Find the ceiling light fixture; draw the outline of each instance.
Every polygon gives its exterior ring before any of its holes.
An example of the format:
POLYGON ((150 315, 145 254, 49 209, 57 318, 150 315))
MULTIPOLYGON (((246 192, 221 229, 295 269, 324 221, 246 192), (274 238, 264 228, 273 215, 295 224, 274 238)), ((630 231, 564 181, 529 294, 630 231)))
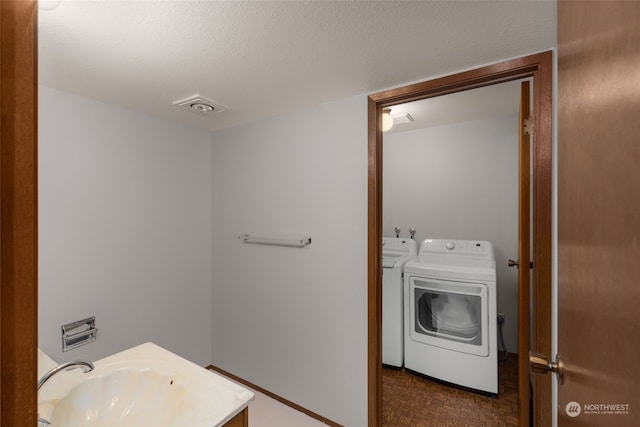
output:
POLYGON ((391 109, 389 108, 384 108, 382 111, 382 131, 385 132, 391 129, 393 125, 393 120, 391 116, 391 109))

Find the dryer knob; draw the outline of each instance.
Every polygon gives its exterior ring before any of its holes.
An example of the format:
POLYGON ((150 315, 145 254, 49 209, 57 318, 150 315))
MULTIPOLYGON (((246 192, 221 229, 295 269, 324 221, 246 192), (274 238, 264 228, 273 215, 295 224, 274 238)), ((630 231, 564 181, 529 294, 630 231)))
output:
POLYGON ((455 247, 455 243, 453 242, 447 242, 446 244, 446 248, 449 250, 453 250, 455 247))

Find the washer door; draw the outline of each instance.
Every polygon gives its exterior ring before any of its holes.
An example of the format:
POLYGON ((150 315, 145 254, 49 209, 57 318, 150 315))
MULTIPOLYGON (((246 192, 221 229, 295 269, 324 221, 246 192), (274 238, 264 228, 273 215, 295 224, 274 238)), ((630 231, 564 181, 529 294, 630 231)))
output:
POLYGON ((488 319, 488 285, 480 283, 458 282, 411 276, 409 280, 410 338, 415 341, 456 351, 481 356, 489 356, 488 319))

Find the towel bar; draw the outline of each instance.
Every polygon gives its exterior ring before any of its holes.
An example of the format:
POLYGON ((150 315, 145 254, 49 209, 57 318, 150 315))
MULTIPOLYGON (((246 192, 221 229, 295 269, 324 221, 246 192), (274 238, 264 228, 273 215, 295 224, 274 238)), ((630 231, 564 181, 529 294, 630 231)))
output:
POLYGON ((302 248, 311 244, 311 238, 306 236, 300 236, 302 237, 294 236, 280 237, 274 236, 256 235, 252 235, 248 233, 244 233, 237 238, 244 240, 244 243, 281 246, 302 248))

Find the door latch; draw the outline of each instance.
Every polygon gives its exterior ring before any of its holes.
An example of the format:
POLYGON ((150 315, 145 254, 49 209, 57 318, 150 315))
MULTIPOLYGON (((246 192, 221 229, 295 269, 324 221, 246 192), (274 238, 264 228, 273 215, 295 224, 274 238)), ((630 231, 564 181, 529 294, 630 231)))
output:
POLYGON ((529 362, 532 373, 539 374, 546 374, 553 371, 556 375, 557 380, 560 385, 563 383, 563 366, 559 355, 556 355, 554 362, 549 362, 548 357, 540 353, 536 353, 529 351, 529 362))

